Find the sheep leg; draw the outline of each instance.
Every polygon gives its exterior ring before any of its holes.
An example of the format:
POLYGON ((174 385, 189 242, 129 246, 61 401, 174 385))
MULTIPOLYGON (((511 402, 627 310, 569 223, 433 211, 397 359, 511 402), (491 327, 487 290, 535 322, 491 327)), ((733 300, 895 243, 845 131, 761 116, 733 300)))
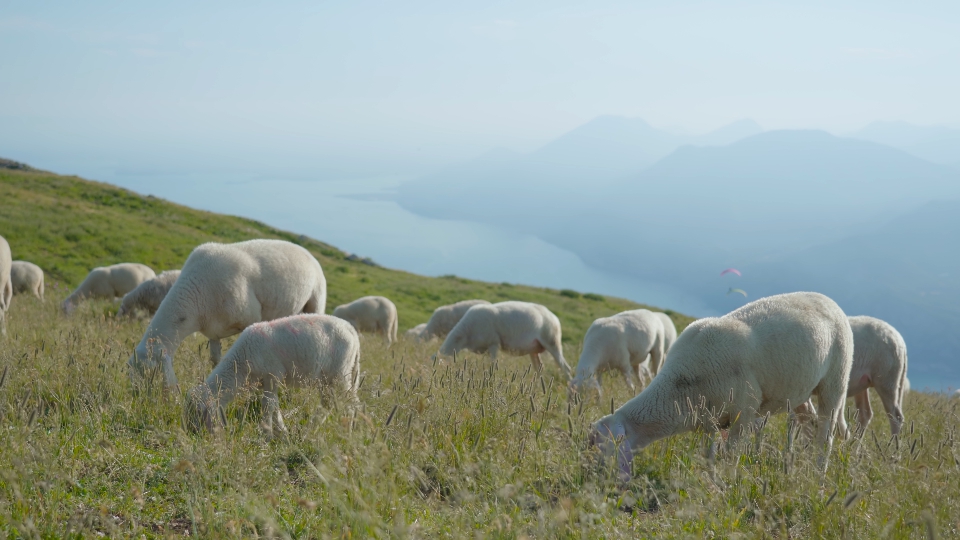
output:
POLYGON ((818 461, 821 469, 825 474, 827 467, 827 461, 832 449, 835 429, 839 429, 845 439, 848 435, 846 422, 843 416, 846 399, 845 385, 829 380, 822 381, 817 393, 818 399, 818 406, 817 415, 818 419, 817 434, 817 443, 822 453, 818 461))
POLYGON ((857 410, 857 430, 861 432, 865 432, 873 416, 873 414, 868 393, 868 389, 865 389, 853 396, 857 410))
POLYGON ((278 397, 276 393, 277 385, 277 380, 273 377, 267 377, 263 382, 263 395, 261 399, 261 406, 263 415, 261 423, 261 428, 264 438, 271 439, 275 433, 274 426, 274 421, 276 421, 276 430, 282 433, 287 432, 280 410, 278 397))
POLYGON ((572 374, 573 372, 571 368, 564 358, 559 341, 558 339, 556 343, 551 343, 547 345, 540 343, 541 347, 552 356, 560 368, 562 369, 566 376, 568 381, 572 379, 572 374))
POLYGON ((626 383, 629 388, 633 394, 637 394, 637 378, 632 366, 627 365, 621 368, 621 372, 623 375, 626 383))
POLYGON ((535 371, 540 372, 542 369, 542 363, 539 356, 539 353, 535 352, 530 353, 531 362, 535 371))
POLYGON ((757 415, 756 408, 748 405, 731 411, 731 417, 736 418, 730 426, 726 443, 727 449, 731 450, 735 449, 743 435, 753 426, 757 419, 757 415))
POLYGON ((891 435, 898 435, 903 425, 904 419, 901 407, 901 402, 897 398, 900 394, 897 388, 891 388, 886 385, 875 388, 880 398, 888 416, 891 428, 891 435))
POLYGON ((214 368, 219 364, 221 357, 222 349, 222 345, 220 339, 211 339, 208 341, 210 353, 210 360, 214 368))
POLYGON ((812 439, 814 438, 814 427, 817 415, 817 411, 812 402, 812 398, 808 400, 794 409, 793 412, 798 423, 802 425, 804 434, 807 438, 812 439))

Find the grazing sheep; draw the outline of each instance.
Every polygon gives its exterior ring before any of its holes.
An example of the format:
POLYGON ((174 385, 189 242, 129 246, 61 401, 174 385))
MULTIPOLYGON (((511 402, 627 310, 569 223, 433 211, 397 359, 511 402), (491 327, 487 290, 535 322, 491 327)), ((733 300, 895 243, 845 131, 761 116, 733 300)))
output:
POLYGON ((9 310, 13 294, 13 289, 11 277, 11 273, 12 259, 10 247, 6 239, 0 236, 0 335, 6 335, 6 312, 9 310))
POLYGON ((11 279, 13 290, 13 294, 30 293, 42 301, 44 298, 44 274, 42 269, 38 266, 32 263, 25 261, 13 261, 11 268, 11 279))
POLYGON ((418 341, 422 339, 422 335, 427 325, 426 323, 420 323, 414 327, 407 330, 404 334, 404 336, 406 339, 418 341))
POLYGON ((134 316, 138 310, 143 311, 152 316, 157 310, 165 297, 173 286, 180 274, 181 270, 167 270, 157 276, 142 283, 123 297, 117 316, 134 316))
POLYGON ((572 370, 562 355, 561 340, 561 327, 559 319, 544 306, 528 302, 508 301, 495 304, 479 304, 472 306, 447 336, 439 351, 439 355, 448 357, 463 349, 479 353, 487 353, 495 359, 500 349, 518 355, 529 355, 535 369, 541 370, 540 352, 550 352, 569 380, 572 370))
POLYGON ((391 300, 381 296, 367 296, 358 299, 348 304, 340 305, 333 310, 332 315, 348 321, 360 332, 369 332, 381 334, 388 344, 395 342, 397 338, 398 318, 396 306, 391 300))
POLYGON ((112 299, 126 295, 144 281, 156 277, 155 272, 147 266, 139 263, 120 263, 115 265, 94 268, 76 290, 63 301, 62 308, 65 314, 70 315, 82 299, 89 298, 99 298, 112 299))
POLYGON ((610 369, 619 371, 624 377, 628 386, 635 394, 637 385, 644 381, 641 365, 649 356, 651 365, 655 368, 661 364, 665 346, 665 332, 661 318, 657 314, 645 309, 639 309, 619 313, 615 315, 596 319, 585 334, 583 348, 572 385, 574 391, 581 391, 587 386, 602 394, 598 374, 610 369))
MULTIPOLYGON (((903 426, 902 400, 908 384, 906 380, 907 364, 907 352, 905 343, 899 332, 891 325, 882 320, 866 316, 848 317, 854 339, 854 357, 848 384, 847 397, 853 397, 858 411, 857 420, 859 430, 865 430, 873 416, 867 388, 873 387, 880 398, 888 415, 892 434, 897 435, 903 426)), ((813 406, 811 402, 807 406, 809 411, 814 412, 813 406)))
POLYGON ((274 435, 274 421, 279 432, 286 432, 276 392, 279 384, 296 388, 312 381, 347 392, 355 402, 359 379, 360 344, 357 332, 349 323, 336 317, 318 314, 292 316, 248 326, 205 381, 191 391, 188 404, 189 426, 196 431, 203 425, 210 431, 215 430, 220 420, 219 409, 233 399, 239 390, 248 385, 263 389, 262 405, 263 417, 261 428, 266 438, 274 435))
POLYGON ((802 408, 813 393, 818 396, 819 420, 817 440, 824 452, 819 461, 824 471, 836 428, 845 438, 848 433, 843 414, 854 349, 853 335, 845 314, 834 301, 818 293, 800 292, 762 298, 719 318, 705 318, 694 322, 681 333, 660 373, 643 392, 595 424, 590 439, 608 455, 617 453, 621 474, 628 476, 634 452, 657 440, 701 427, 713 432, 729 426, 728 446, 735 443, 759 416, 789 411, 795 407, 802 408))
POLYGON ((166 389, 171 390, 178 384, 173 368, 173 357, 181 342, 193 332, 200 332, 210 340, 211 361, 216 365, 220 361, 221 339, 242 332, 248 325, 301 313, 323 313, 326 301, 326 283, 321 267, 315 258, 304 248, 286 241, 260 239, 230 244, 206 243, 195 248, 188 258, 179 277, 161 304, 129 361, 131 378, 157 366, 162 366, 166 389))
POLYGON ((450 305, 446 305, 436 308, 427 323, 425 329, 421 334, 420 339, 423 341, 429 341, 434 338, 443 339, 449 334, 470 308, 476 305, 490 305, 489 301, 478 299, 460 301, 450 305))

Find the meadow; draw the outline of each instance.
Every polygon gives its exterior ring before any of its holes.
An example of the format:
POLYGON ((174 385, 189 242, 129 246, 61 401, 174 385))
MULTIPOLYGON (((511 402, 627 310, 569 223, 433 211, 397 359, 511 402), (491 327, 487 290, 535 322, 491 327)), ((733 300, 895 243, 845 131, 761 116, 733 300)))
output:
MULTIPOLYGON (((290 435, 267 442, 259 432, 260 402, 247 393, 226 408, 227 428, 219 434, 193 434, 183 428, 182 394, 163 397, 158 386, 134 396, 125 364, 148 321, 116 319, 116 302, 85 302, 70 319, 60 314, 59 303, 92 265, 138 259, 160 269, 178 267, 194 244, 209 240, 234 241, 257 236, 283 238, 305 245, 318 257, 328 276, 331 306, 364 294, 383 294, 396 300, 403 330, 426 320, 433 306, 469 297, 541 301, 560 316, 564 330, 564 353, 574 365, 586 330, 593 318, 638 306, 625 300, 514 285, 482 283, 455 277, 429 278, 349 261, 334 247, 244 219, 200 212, 97 183, 45 173, 0 171, 0 196, 6 201, 0 227, 17 257, 32 260, 48 270, 46 302, 17 295, 8 317, 8 335, 0 340, 0 531, 8 537, 264 537, 317 538, 423 537, 904 538, 959 538, 960 530, 960 449, 955 441, 960 401, 916 391, 905 396, 906 429, 893 439, 881 414, 863 435, 835 445, 826 476, 817 471, 815 450, 803 437, 788 445, 793 428, 782 415, 769 420, 752 444, 710 463, 704 458, 705 436, 695 433, 660 441, 637 453, 632 480, 623 484, 586 444, 589 424, 630 398, 628 388, 614 376, 604 378, 605 397, 570 398, 560 370, 547 358, 542 373, 531 371, 529 358, 462 356, 450 362, 431 359, 439 344, 402 341, 388 348, 373 335, 362 338, 360 409, 348 408, 340 397, 309 388, 282 390, 281 405, 290 435)), ((203 338, 194 335, 182 345, 174 362, 183 392, 201 381, 210 369, 203 338)), ((691 318, 671 313, 680 330, 691 318)))

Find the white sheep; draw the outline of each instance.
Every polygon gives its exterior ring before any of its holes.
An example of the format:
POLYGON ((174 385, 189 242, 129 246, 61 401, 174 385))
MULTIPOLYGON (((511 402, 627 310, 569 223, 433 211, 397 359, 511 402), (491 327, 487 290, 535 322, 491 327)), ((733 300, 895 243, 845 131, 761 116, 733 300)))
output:
POLYGON ((492 358, 496 358, 500 349, 516 355, 529 355, 535 369, 541 370, 540 352, 550 352, 569 380, 572 371, 562 354, 560 321, 550 310, 539 304, 517 301, 507 301, 495 304, 478 304, 471 307, 447 336, 439 351, 439 355, 448 357, 463 349, 479 353, 488 353, 492 358))
POLYGON ((210 340, 211 361, 216 365, 220 359, 220 339, 240 333, 249 325, 301 313, 323 313, 326 302, 326 283, 320 264, 306 249, 286 241, 260 239, 230 244, 208 243, 196 247, 186 261, 179 277, 161 304, 129 361, 132 378, 158 366, 162 366, 166 391, 176 387, 177 381, 173 368, 173 357, 181 342, 193 332, 200 332, 210 340))
POLYGON ((404 337, 409 340, 420 341, 422 337, 424 331, 428 323, 421 323, 409 329, 404 333, 404 337))
POLYGON ((429 341, 435 338, 440 339, 444 339, 459 322, 467 311, 472 307, 476 305, 490 305, 489 301, 478 299, 471 299, 457 302, 453 304, 441 306, 435 309, 420 336, 421 341, 429 341))
POLYGON ((158 309, 163 300, 173 286, 180 274, 181 270, 167 270, 153 278, 143 282, 123 297, 117 316, 134 316, 138 310, 153 315, 158 309))
POLYGON ((651 366, 660 366, 665 346, 665 332, 662 319, 657 314, 645 309, 640 309, 622 312, 612 316, 599 318, 594 321, 585 334, 583 346, 572 387, 576 391, 583 391, 587 386, 601 393, 599 374, 607 370, 619 371, 624 377, 631 391, 635 393, 637 385, 644 382, 641 365, 649 357, 651 366))
MULTIPOLYGON (((901 430, 904 419, 902 408, 903 396, 908 386, 906 378, 907 366, 907 352, 906 345, 900 333, 891 325, 882 320, 866 316, 848 317, 854 339, 854 357, 847 389, 847 397, 853 397, 858 411, 857 418, 858 430, 865 430, 873 416, 868 393, 868 388, 873 387, 879 396, 888 416, 892 434, 897 435, 901 430)), ((807 403, 807 410, 811 413, 816 410, 811 403, 807 403)), ((808 418, 809 414, 801 417, 802 421, 808 418)))
POLYGON ((387 298, 380 296, 366 296, 349 303, 337 306, 333 311, 332 315, 348 321, 360 332, 369 332, 381 334, 385 342, 391 344, 396 341, 397 337, 398 320, 397 309, 394 303, 387 298))
POLYGON ((205 381, 190 392, 187 410, 190 427, 197 431, 201 425, 213 432, 220 423, 219 409, 231 401, 241 389, 247 386, 259 387, 263 390, 261 430, 267 438, 274 436, 274 421, 279 432, 286 432, 276 392, 279 384, 291 387, 298 387, 313 382, 345 392, 352 403, 356 401, 360 370, 360 347, 359 336, 351 324, 337 317, 319 314, 291 316, 248 326, 205 381))
POLYGON ((94 268, 75 291, 63 301, 62 308, 65 314, 70 315, 81 300, 88 298, 101 298, 108 299, 121 298, 146 280, 156 277, 155 271, 145 265, 137 263, 120 263, 115 265, 94 268))
POLYGON ((6 313, 10 309, 13 293, 13 287, 11 277, 12 256, 9 244, 3 236, 0 236, 0 335, 6 335, 6 313))
POLYGON ((617 454, 621 473, 628 476, 633 453, 654 441, 700 427, 713 432, 729 426, 728 446, 733 445, 759 416, 790 411, 806 403, 811 395, 817 395, 819 408, 818 442, 824 452, 819 461, 824 471, 836 428, 845 438, 848 434, 843 414, 854 349, 853 335, 845 314, 834 301, 819 293, 799 292, 762 298, 721 317, 699 319, 686 328, 672 347, 661 372, 644 391, 594 425, 590 440, 608 455, 617 454))
POLYGON ((42 269, 38 266, 32 263, 25 261, 12 261, 11 270, 11 281, 13 290, 13 294, 30 293, 42 301, 44 298, 44 274, 42 269))

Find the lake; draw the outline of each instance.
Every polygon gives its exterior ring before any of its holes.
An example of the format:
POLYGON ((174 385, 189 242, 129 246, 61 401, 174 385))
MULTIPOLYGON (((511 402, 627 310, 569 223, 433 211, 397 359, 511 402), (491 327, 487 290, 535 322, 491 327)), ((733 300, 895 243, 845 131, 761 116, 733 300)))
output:
POLYGON ((143 194, 150 194, 191 207, 252 218, 282 229, 316 238, 346 251, 370 258, 385 266, 430 276, 452 275, 492 282, 506 282, 611 295, 696 316, 717 315, 715 311, 696 298, 668 285, 641 281, 588 267, 578 256, 529 235, 515 233, 505 228, 462 221, 434 220, 411 213, 391 201, 391 194, 405 177, 384 177, 336 180, 291 180, 260 175, 214 174, 125 174, 102 169, 81 172, 82 176, 119 185, 143 194))

